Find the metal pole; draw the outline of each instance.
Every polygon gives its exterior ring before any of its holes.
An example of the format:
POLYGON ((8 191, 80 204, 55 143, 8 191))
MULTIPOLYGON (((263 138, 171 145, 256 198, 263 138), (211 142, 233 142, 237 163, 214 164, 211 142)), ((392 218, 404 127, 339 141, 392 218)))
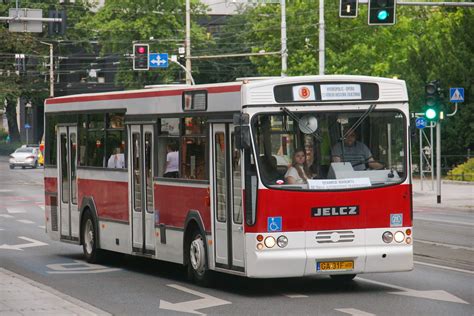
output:
POLYGON ((319 0, 319 75, 324 75, 325 71, 325 33, 324 12, 324 0, 319 0))
POLYGON ((440 204, 441 202, 441 122, 439 121, 436 126, 436 152, 437 158, 436 156, 437 164, 436 166, 437 170, 437 203, 440 204))
POLYGON ((435 155, 434 150, 434 139, 433 135, 434 123, 431 122, 430 125, 430 155, 431 163, 430 161, 431 167, 431 191, 434 191, 434 167, 435 169, 434 158, 435 155))
POLYGON ((185 37, 186 59, 186 82, 187 84, 191 84, 191 80, 189 75, 191 72, 191 58, 190 60, 191 54, 191 49, 190 28, 190 0, 186 0, 186 16, 185 37))
POLYGON ((422 133, 423 133, 423 129, 419 129, 419 146, 420 144, 419 150, 420 166, 419 164, 420 180, 420 188, 422 192, 423 190, 423 148, 422 144, 423 140, 422 133))
POLYGON ((54 97, 54 70, 53 51, 53 44, 49 44, 50 46, 50 97, 54 97))
POLYGON ((287 44, 286 23, 286 0, 280 0, 281 10, 281 63, 282 61, 281 70, 281 76, 285 76, 287 71, 287 44))

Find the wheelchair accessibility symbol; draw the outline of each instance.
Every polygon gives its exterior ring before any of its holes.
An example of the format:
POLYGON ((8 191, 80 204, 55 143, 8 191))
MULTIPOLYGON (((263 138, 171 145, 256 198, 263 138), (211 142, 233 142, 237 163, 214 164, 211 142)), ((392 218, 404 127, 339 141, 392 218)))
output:
POLYGON ((282 231, 282 217, 268 217, 267 220, 267 231, 272 232, 282 231))

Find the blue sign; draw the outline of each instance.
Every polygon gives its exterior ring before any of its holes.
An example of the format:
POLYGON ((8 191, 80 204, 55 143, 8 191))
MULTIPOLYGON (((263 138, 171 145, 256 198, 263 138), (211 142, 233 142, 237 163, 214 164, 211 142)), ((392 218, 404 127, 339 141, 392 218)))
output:
POLYGON ((465 102, 464 101, 464 88, 456 87, 458 88, 450 88, 450 102, 455 103, 465 102))
POLYGON ((390 227, 401 227, 403 224, 403 214, 390 214, 390 227))
POLYGON ((161 53, 163 54, 157 53, 150 53, 149 58, 149 67, 152 68, 167 68, 168 66, 168 54, 166 53, 161 53))
POLYGON ((427 121, 424 117, 420 117, 416 119, 415 124, 418 129, 422 129, 426 127, 427 125, 427 121))
POLYGON ((282 231, 282 217, 268 217, 267 220, 267 231, 270 232, 275 232, 282 231))
POLYGON ((27 122, 24 126, 25 129, 30 129, 31 128, 31 124, 30 126, 27 122))

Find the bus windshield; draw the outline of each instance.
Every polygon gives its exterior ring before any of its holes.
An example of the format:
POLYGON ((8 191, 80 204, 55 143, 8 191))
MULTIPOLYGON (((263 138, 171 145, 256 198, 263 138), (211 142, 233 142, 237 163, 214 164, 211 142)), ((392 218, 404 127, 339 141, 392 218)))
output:
POLYGON ((407 175, 406 148, 406 119, 401 112, 394 110, 380 110, 372 107, 368 110, 345 112, 312 112, 292 111, 284 108, 279 112, 257 114, 252 120, 252 130, 254 137, 260 178, 266 187, 296 190, 337 190, 389 185, 402 182, 407 175))

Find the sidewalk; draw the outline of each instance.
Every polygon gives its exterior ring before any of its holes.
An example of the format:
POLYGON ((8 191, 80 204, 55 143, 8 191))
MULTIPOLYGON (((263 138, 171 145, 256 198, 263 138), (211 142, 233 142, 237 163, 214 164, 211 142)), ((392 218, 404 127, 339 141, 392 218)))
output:
POLYGON ((442 180, 441 187, 441 203, 437 205, 437 196, 436 189, 437 187, 436 180, 433 182, 434 190, 432 190, 432 184, 431 179, 423 181, 423 190, 421 190, 421 181, 418 179, 413 179, 413 202, 415 210, 419 208, 441 209, 445 210, 450 209, 462 211, 474 212, 474 182, 462 182, 458 181, 442 180))
POLYGON ((0 315, 81 315, 111 315, 88 304, 66 295, 46 286, 24 277, 5 269, 0 268, 0 284, 3 284, 0 288, 0 315))

